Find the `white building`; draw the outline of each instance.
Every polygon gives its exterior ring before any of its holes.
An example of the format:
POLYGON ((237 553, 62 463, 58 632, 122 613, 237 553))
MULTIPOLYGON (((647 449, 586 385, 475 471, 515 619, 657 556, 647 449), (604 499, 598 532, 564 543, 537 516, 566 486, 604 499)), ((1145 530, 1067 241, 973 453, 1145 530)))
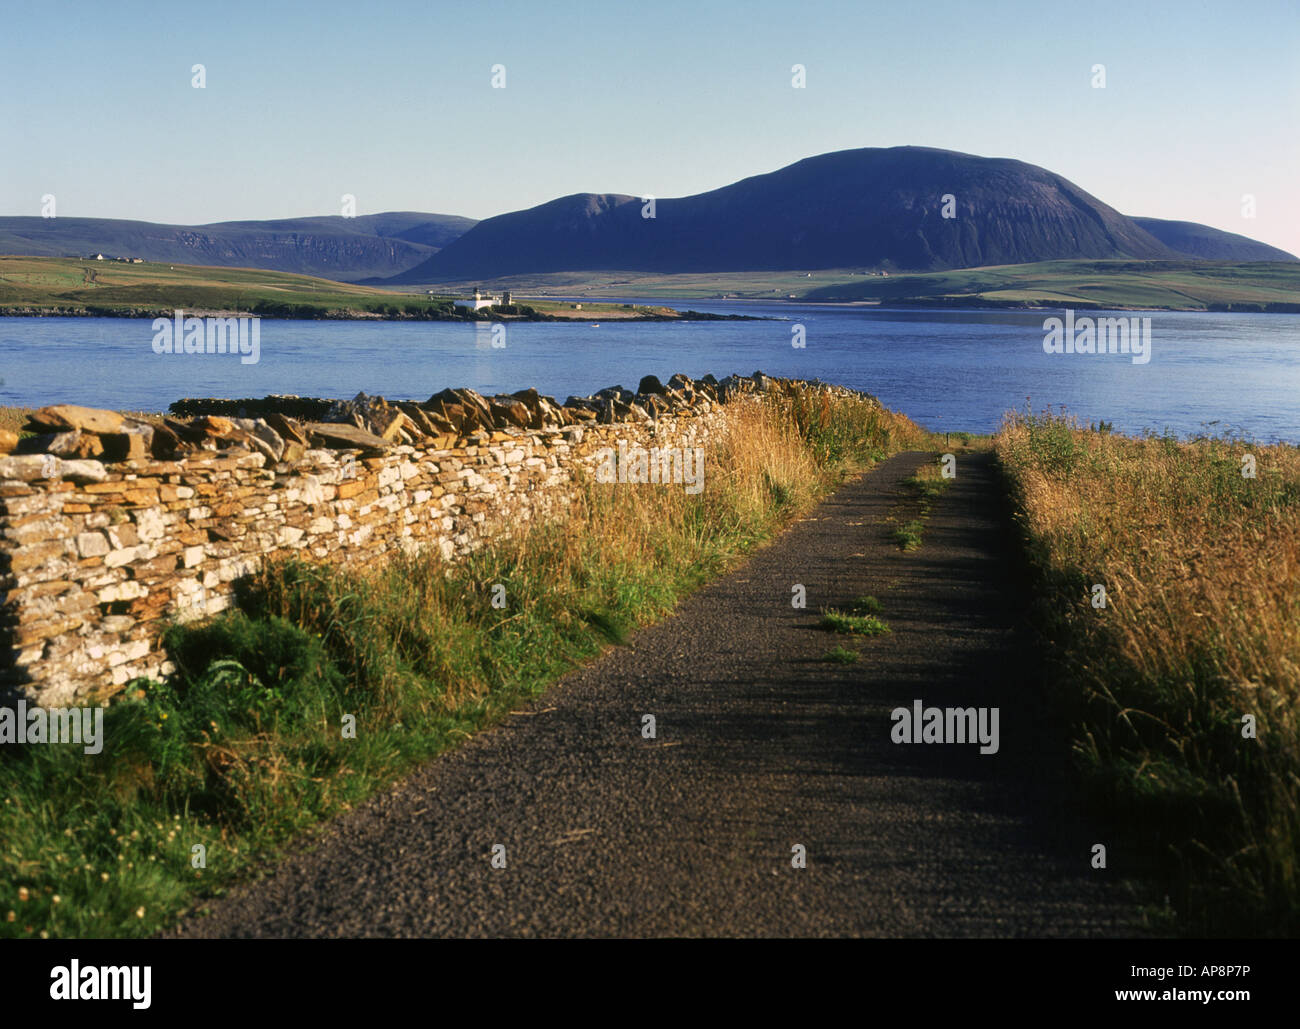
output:
POLYGON ((488 308, 501 304, 501 298, 487 296, 483 294, 480 288, 476 287, 472 299, 457 300, 453 301, 454 306, 477 311, 481 309, 488 308))

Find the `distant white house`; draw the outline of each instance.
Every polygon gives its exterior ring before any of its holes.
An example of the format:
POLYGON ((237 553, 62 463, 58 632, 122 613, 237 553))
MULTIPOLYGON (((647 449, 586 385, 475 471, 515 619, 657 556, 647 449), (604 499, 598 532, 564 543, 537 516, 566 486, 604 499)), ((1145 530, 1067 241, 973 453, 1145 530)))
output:
POLYGON ((475 311, 499 305, 503 302, 500 297, 490 296, 483 294, 480 288, 476 287, 472 299, 463 299, 452 301, 455 307, 473 310, 475 311))

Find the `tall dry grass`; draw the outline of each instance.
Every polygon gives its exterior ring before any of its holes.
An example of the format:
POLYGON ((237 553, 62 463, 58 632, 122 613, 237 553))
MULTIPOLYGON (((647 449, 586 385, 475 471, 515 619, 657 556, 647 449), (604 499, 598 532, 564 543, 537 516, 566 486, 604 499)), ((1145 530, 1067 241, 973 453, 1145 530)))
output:
POLYGON ((1166 880, 1179 925, 1195 933, 1293 933, 1300 925, 1297 861, 1300 827, 1300 449, 1289 445, 1259 446, 1234 438, 1130 438, 1084 429, 1066 417, 1025 413, 1009 416, 994 444, 1009 478, 1042 596, 1045 631, 1059 649, 1057 697, 1074 723, 1076 758, 1091 795, 1127 844, 1155 858, 1166 880), (1104 611, 1091 603, 1094 583, 1106 587, 1104 611), (1255 477, 1243 476, 1245 457, 1254 458, 1255 477))

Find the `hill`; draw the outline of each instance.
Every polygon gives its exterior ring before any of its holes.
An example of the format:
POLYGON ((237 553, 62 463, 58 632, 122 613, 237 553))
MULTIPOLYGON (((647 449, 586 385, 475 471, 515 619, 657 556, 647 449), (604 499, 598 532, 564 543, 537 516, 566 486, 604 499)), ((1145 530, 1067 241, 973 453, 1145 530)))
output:
POLYGON ((1297 257, 1282 250, 1240 235, 1192 222, 1133 217, 1132 220, 1165 245, 1183 255, 1206 260, 1251 261, 1300 261, 1297 257))
POLYGON ((411 283, 585 269, 689 272, 864 267, 897 270, 927 270, 1087 258, 1169 259, 1179 255, 1139 225, 1060 176, 1031 164, 920 147, 847 150, 815 157, 702 194, 656 201, 655 218, 644 218, 642 201, 622 194, 574 194, 531 209, 487 219, 393 282, 411 283), (951 195, 954 217, 944 217, 945 197, 951 195))
POLYGON ((31 256, 66 257, 101 253, 113 257, 139 257, 151 262, 263 269, 349 281, 393 276, 422 262, 474 225, 472 218, 415 212, 391 212, 350 218, 327 216, 261 221, 235 221, 196 226, 184 226, 115 219, 83 218, 0 217, 0 253, 31 256))
POLYGON ((825 154, 692 197, 659 199, 650 218, 640 197, 624 194, 578 193, 479 222, 456 216, 411 212, 226 222, 194 226, 95 218, 0 217, 0 254, 55 257, 138 257, 150 262, 268 270, 385 287, 566 274, 619 272, 681 274, 846 270, 923 272, 1065 260, 1145 260, 1296 261, 1294 256, 1246 237, 1194 223, 1125 216, 1057 174, 1027 163, 920 147, 849 150, 825 154))

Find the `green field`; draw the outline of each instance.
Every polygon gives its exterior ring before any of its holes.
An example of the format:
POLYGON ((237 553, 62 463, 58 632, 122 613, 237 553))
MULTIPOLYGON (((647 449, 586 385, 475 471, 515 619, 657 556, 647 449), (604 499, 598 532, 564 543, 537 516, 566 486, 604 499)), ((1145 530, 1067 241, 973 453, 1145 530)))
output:
POLYGON ((117 307, 248 310, 259 302, 286 302, 309 305, 325 310, 353 307, 363 311, 367 303, 388 301, 394 294, 368 287, 352 286, 323 279, 248 269, 212 268, 154 263, 130 264, 58 258, 0 257, 0 308, 57 306, 66 308, 117 307))
POLYGON ((803 295, 810 300, 864 301, 965 306, 1146 308, 1180 310, 1300 310, 1300 263, 1281 262, 1115 261, 1060 261, 886 277, 869 276, 811 289, 803 295))
MULTIPOLYGON (((141 316, 170 315, 174 310, 252 313, 270 317, 321 318, 395 318, 471 320, 512 316, 501 311, 462 312, 451 307, 452 297, 469 293, 464 286, 430 298, 424 293, 402 293, 305 276, 261 270, 154 263, 131 264, 70 258, 0 256, 0 314, 43 314, 141 316)), ((677 317, 669 309, 599 305, 578 311, 569 304, 550 301, 528 301, 528 311, 516 311, 514 317, 558 317, 603 320, 677 317)))
MULTIPOLYGON (((728 298, 777 300, 799 297, 809 290, 841 282, 851 278, 847 270, 685 273, 679 274, 627 271, 585 271, 509 276, 485 280, 483 285, 492 289, 510 289, 533 303, 536 298, 548 296, 605 298, 626 297, 687 300, 728 298)), ((434 289, 456 289, 457 283, 428 283, 434 289)))
POLYGON ((493 288, 509 288, 523 296, 543 295, 699 299, 757 299, 980 307, 1089 307, 1188 310, 1274 310, 1300 312, 1300 263, 1278 262, 1145 261, 1115 260, 1111 261, 1060 261, 925 273, 871 274, 863 268, 731 273, 671 274, 627 272, 581 272, 509 277, 488 281, 493 288))
MULTIPOLYGON (((484 282, 489 289, 515 291, 538 318, 566 317, 592 321, 675 317, 664 307, 591 306, 586 298, 758 299, 965 307, 1049 307, 1300 312, 1300 262, 1116 261, 1060 261, 925 273, 868 274, 864 269, 730 273, 670 274, 625 272, 582 272, 510 277, 484 282), (583 310, 548 297, 582 297, 583 310)), ((469 292, 466 283, 437 283, 432 299, 421 289, 406 293, 270 271, 146 263, 137 265, 59 258, 0 257, 0 313, 151 315, 175 311, 241 311, 273 317, 467 319, 477 316, 451 309, 451 297, 469 292)), ((502 317, 500 310, 477 318, 502 317)))

